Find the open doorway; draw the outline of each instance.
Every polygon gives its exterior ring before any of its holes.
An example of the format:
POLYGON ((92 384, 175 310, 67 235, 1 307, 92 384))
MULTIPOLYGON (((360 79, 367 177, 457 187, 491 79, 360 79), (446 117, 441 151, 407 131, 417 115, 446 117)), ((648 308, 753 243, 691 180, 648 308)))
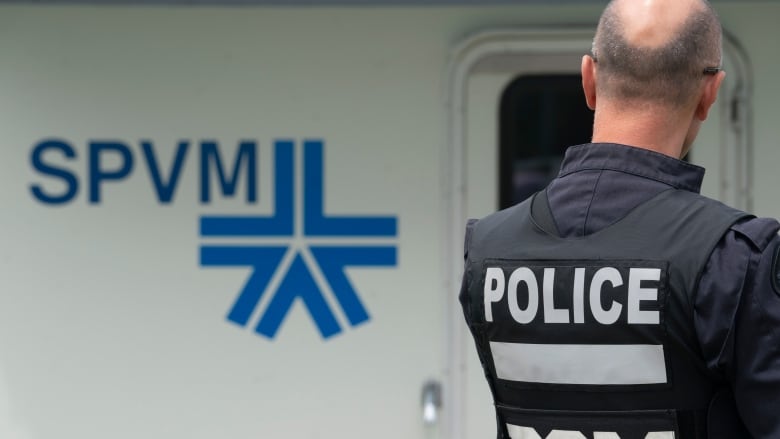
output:
POLYGON ((520 76, 511 81, 502 94, 499 109, 499 161, 498 166, 499 208, 503 209, 520 202, 545 187, 557 174, 566 149, 570 146, 589 142, 592 134, 593 113, 586 105, 582 89, 580 76, 575 74, 536 74, 520 76))

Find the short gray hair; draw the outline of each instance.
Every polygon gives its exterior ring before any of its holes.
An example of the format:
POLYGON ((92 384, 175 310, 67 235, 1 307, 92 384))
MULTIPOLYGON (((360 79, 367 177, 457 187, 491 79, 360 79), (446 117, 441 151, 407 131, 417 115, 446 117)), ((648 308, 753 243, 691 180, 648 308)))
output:
POLYGON ((695 94, 701 82, 704 68, 721 66, 722 29, 717 14, 706 0, 702 0, 703 6, 692 12, 677 34, 673 36, 667 44, 656 48, 635 47, 628 43, 624 37, 620 18, 613 0, 607 7, 602 15, 593 44, 593 55, 598 65, 597 88, 600 94, 619 99, 637 102, 657 103, 680 107, 688 104, 695 94))

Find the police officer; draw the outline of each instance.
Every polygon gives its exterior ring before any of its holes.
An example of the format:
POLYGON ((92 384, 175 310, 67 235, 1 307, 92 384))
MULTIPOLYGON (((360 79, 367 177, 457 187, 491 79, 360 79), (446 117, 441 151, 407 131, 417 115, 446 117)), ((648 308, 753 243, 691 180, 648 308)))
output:
POLYGON ((715 13, 705 0, 612 0, 600 19, 591 55, 583 57, 581 69, 586 102, 595 113, 593 143, 568 148, 559 176, 544 190, 516 206, 467 224, 466 261, 460 300, 495 402, 499 438, 646 438, 780 438, 780 242, 776 220, 757 218, 699 195, 704 169, 682 161, 715 99, 725 75, 721 70, 721 28, 715 13))

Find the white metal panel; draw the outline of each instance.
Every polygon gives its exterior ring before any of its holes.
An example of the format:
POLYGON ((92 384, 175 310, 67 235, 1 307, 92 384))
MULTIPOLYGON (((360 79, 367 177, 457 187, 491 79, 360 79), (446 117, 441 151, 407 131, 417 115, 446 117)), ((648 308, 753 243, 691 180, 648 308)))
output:
MULTIPOLYGON (((780 217, 780 205, 776 189, 780 183, 780 177, 775 168, 780 161, 780 150, 777 145, 780 134, 780 126, 777 122, 776 104, 780 98, 780 88, 776 87, 776 72, 780 67, 780 59, 777 55, 777 45, 780 40, 774 18, 780 14, 780 4, 761 4, 747 3, 743 6, 738 4, 724 4, 717 7, 725 27, 739 42, 744 49, 748 59, 752 76, 752 105, 751 116, 753 153, 749 163, 749 176, 752 180, 754 207, 755 214, 765 216, 780 217)), ((731 72, 727 72, 726 82, 732 81, 731 72)))
MULTIPOLYGON (((427 378, 440 378, 443 367, 443 317, 438 272, 438 148, 442 115, 438 86, 447 48, 437 30, 426 30, 430 22, 400 12, 395 23, 384 14, 299 11, 140 9, 45 9, 3 7, 0 76, 2 197, 8 212, 1 218, 0 308, 1 438, 20 431, 26 439, 184 438, 247 437, 297 438, 432 437, 421 422, 420 389, 427 378), (333 306, 344 333, 323 341, 301 302, 296 303, 273 341, 256 335, 253 329, 271 296, 267 292, 245 329, 224 320, 250 269, 201 267, 198 255, 201 244, 264 244, 266 239, 201 239, 197 220, 202 214, 272 214, 273 139, 325 139, 325 212, 330 215, 393 215, 399 218, 399 237, 379 241, 398 245, 398 265, 390 268, 350 268, 347 272, 373 318, 367 323, 351 329, 341 309, 333 306), (259 141, 260 204, 226 199, 205 206, 198 202, 198 140, 215 139, 228 159, 244 137, 259 141), (56 193, 62 185, 32 170, 29 153, 37 142, 52 135, 67 140, 79 154, 72 162, 53 154, 49 160, 77 172, 81 185, 77 198, 64 206, 47 207, 32 198, 29 185, 39 183, 56 193), (136 167, 128 179, 103 186, 103 202, 92 207, 86 199, 88 139, 110 139, 125 142, 134 154, 136 167), (172 205, 158 204, 139 147, 140 139, 151 139, 167 173, 178 139, 193 140, 172 205), (399 19, 416 28, 406 37, 396 34, 399 19)), ((374 243, 375 239, 321 239, 342 246, 345 242, 374 243)), ((282 281, 278 271, 269 291, 282 281)), ((321 271, 313 275, 324 286, 321 271)))

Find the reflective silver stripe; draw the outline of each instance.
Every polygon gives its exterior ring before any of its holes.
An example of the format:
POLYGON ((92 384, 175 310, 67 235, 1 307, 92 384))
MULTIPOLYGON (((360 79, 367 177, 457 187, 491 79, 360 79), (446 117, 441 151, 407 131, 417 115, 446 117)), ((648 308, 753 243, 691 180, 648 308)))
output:
POLYGON ((507 429, 510 439, 542 439, 537 432, 533 429, 526 427, 518 426, 510 424, 507 424, 507 429))
MULTIPOLYGON (((535 430, 531 428, 507 424, 507 430, 511 439, 588 439, 582 432, 558 430, 552 430, 546 438, 542 438, 535 430)), ((644 439, 675 439, 674 432, 670 431, 664 432, 651 432, 646 435, 644 439)), ((615 432, 594 432, 594 439, 621 439, 615 432)))
POLYGON ((518 426, 507 424, 508 433, 511 439, 588 439, 583 433, 579 432, 569 431, 553 430, 546 438, 542 438, 535 430, 531 428, 518 426))
POLYGON ((663 345, 594 345, 530 344, 489 342, 498 378, 511 381, 556 384, 607 385, 658 384, 667 382, 663 345))

